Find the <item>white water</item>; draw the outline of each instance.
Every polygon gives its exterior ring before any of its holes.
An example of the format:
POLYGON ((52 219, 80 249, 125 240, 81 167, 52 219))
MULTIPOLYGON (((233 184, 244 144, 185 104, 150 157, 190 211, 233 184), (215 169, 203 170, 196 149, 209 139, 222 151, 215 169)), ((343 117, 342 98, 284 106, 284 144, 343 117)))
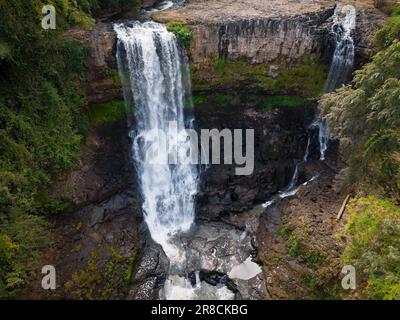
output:
POLYGON ((223 285, 219 284, 217 286, 213 286, 205 282, 200 280, 197 274, 196 279, 196 283, 194 288, 188 279, 175 275, 173 276, 169 276, 165 284, 163 292, 164 296, 167 300, 233 300, 235 296, 233 292, 223 285))
MULTIPOLYGON (((337 4, 333 18, 332 32, 335 34, 336 40, 336 44, 330 69, 325 86, 325 92, 328 93, 347 83, 351 76, 354 66, 355 47, 352 34, 356 26, 356 9, 351 5, 344 5, 337 4)), ((324 120, 318 120, 318 122, 311 125, 317 125, 319 129, 320 159, 325 161, 325 154, 328 147, 329 139, 329 135, 326 124, 324 120)))
MULTIPOLYGON (((331 92, 347 82, 351 75, 354 65, 354 61, 355 49, 352 34, 356 26, 356 9, 351 5, 342 5, 338 4, 333 15, 333 20, 332 31, 336 36, 336 44, 330 69, 325 86, 325 92, 331 92)), ((299 167, 308 161, 311 141, 311 130, 318 127, 318 137, 320 149, 320 160, 324 161, 329 142, 329 135, 325 121, 320 119, 317 115, 315 120, 309 125, 308 141, 303 160, 297 164, 290 182, 287 188, 279 194, 280 198, 285 198, 295 195, 299 189, 298 185, 299 167)), ((264 207, 268 207, 274 203, 274 199, 263 204, 264 207)), ((315 177, 308 181, 312 181, 315 177)))
POLYGON ((174 6, 174 2, 172 1, 163 1, 156 6, 157 7, 152 7, 148 9, 144 10, 147 12, 151 12, 150 13, 154 12, 163 11, 172 8, 174 6))
POLYGON ((262 272, 262 270, 260 266, 254 262, 253 263, 252 259, 250 255, 243 263, 232 268, 232 269, 228 274, 228 275, 231 279, 235 279, 248 280, 253 278, 262 272))
POLYGON ((184 132, 185 127, 183 111, 184 107, 184 100, 191 101, 190 94, 190 86, 185 80, 189 80, 188 68, 186 58, 183 53, 179 50, 175 36, 166 29, 164 25, 152 22, 146 22, 142 24, 136 22, 128 25, 119 24, 114 26, 116 32, 118 36, 118 59, 121 78, 129 84, 124 86, 126 101, 133 101, 135 106, 136 125, 130 136, 134 138, 133 149, 134 162, 137 171, 143 200, 143 209, 146 223, 153 239, 162 246, 172 264, 181 264, 185 258, 184 254, 175 243, 174 238, 178 235, 189 230, 193 224, 195 211, 194 197, 197 192, 198 174, 196 166, 190 164, 190 159, 185 153, 192 147, 184 132), (154 152, 154 143, 158 142, 153 129, 161 130, 167 137, 167 146, 168 153, 178 152, 177 164, 162 164, 167 155, 163 151, 154 152), (175 124, 176 130, 170 130, 170 121, 175 124))
MULTIPOLYGON (((199 173, 197 166, 191 164, 190 152, 192 145, 187 139, 183 110, 185 101, 191 104, 189 71, 186 57, 177 45, 175 36, 166 30, 165 26, 154 22, 136 23, 126 25, 120 24, 113 26, 118 36, 118 50, 117 57, 121 77, 124 83, 124 97, 128 105, 134 103, 136 124, 130 134, 133 139, 133 155, 143 199, 143 210, 146 223, 153 239, 162 246, 170 261, 171 270, 159 297, 170 300, 214 299, 221 300, 229 300, 234 298, 234 293, 222 284, 212 286, 200 280, 197 273, 195 286, 186 278, 173 273, 181 273, 185 272, 186 253, 179 240, 179 235, 188 231, 193 225, 195 212, 194 197, 197 191, 199 173), (167 137, 167 153, 152 148, 154 142, 158 142, 153 129, 161 130, 167 137), (177 154, 177 164, 164 164, 167 154, 177 154), (175 131, 170 126, 171 120, 175 125, 175 131)), ((193 124, 193 119, 185 119, 190 128, 193 124)))

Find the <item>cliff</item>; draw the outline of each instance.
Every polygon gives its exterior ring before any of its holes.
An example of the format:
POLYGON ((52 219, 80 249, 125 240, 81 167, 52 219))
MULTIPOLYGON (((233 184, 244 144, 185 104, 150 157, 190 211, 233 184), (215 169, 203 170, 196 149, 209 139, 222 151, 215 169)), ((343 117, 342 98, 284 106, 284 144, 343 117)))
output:
MULTIPOLYGON (((331 32, 331 19, 335 6, 335 1, 309 0, 296 2, 285 0, 262 1, 258 0, 242 0, 238 1, 218 0, 207 0, 203 1, 193 1, 180 8, 153 13, 152 18, 163 23, 178 21, 186 25, 193 33, 194 37, 188 49, 191 65, 193 87, 194 91, 215 90, 240 90, 261 91, 273 94, 291 94, 309 97, 317 96, 322 90, 334 46, 334 38, 331 32)), ((123 98, 115 59, 116 37, 111 23, 98 22, 92 30, 73 30, 68 32, 67 36, 77 39, 89 48, 89 55, 86 62, 87 72, 84 86, 89 103, 98 103, 123 98)), ((373 1, 348 1, 357 8, 357 27, 355 32, 356 54, 356 63, 358 67, 368 61, 372 52, 371 41, 374 33, 383 23, 385 15, 373 6, 373 1)))
POLYGON ((312 1, 292 2, 279 0, 269 1, 245 0, 232 2, 232 1, 195 1, 179 9, 156 13, 152 15, 155 20, 166 23, 170 21, 179 21, 186 24, 194 33, 194 39, 188 52, 192 63, 192 79, 194 83, 194 89, 232 89, 234 82, 236 87, 266 91, 270 93, 290 93, 308 96, 314 96, 321 89, 326 70, 320 63, 328 63, 332 48, 329 44, 329 26, 328 21, 334 10, 334 3, 323 1, 312 1), (316 86, 304 88, 297 85, 310 77, 316 78, 316 86), (226 60, 232 63, 225 66, 226 60))

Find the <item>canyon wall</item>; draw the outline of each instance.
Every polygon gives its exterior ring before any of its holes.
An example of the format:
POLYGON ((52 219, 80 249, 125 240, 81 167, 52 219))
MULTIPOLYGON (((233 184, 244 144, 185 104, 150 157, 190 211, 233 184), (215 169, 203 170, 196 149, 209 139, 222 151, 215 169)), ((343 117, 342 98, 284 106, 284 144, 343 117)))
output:
MULTIPOLYGON (((334 37, 331 31, 332 17, 336 2, 330 1, 309 0, 295 3, 284 0, 265 1, 253 0, 240 0, 233 3, 226 0, 191 1, 181 8, 153 13, 152 18, 163 23, 180 22, 187 26, 193 33, 194 37, 187 50, 190 58, 193 87, 194 91, 215 90, 242 90, 261 91, 271 94, 287 94, 311 97, 317 96, 322 90, 334 47, 334 37)), ((111 23, 98 22, 92 30, 75 30, 68 32, 67 36, 81 42, 90 49, 86 64, 88 70, 84 84, 88 103, 100 103, 116 99, 122 99, 122 92, 115 61, 116 37, 111 23)), ((383 23, 385 16, 369 2, 352 1, 357 9, 357 26, 355 31, 356 61, 357 67, 367 62, 373 51, 371 41, 374 33, 383 23)))

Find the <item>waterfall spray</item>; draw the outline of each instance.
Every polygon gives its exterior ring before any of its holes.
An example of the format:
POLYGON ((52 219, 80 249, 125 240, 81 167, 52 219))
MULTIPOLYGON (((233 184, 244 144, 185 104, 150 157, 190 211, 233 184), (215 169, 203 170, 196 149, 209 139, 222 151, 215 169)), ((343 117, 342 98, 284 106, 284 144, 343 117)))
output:
MULTIPOLYGON (((186 140, 185 125, 183 111, 185 102, 191 104, 190 87, 187 58, 178 46, 174 34, 168 32, 164 25, 152 22, 141 23, 136 22, 129 25, 119 24, 113 26, 118 36, 118 49, 117 56, 119 67, 125 90, 125 101, 135 103, 135 115, 137 122, 135 128, 130 134, 134 140, 133 147, 133 159, 138 175, 140 188, 143 199, 143 209, 145 220, 153 240, 161 245, 169 258, 172 264, 179 264, 184 258, 183 254, 174 242, 174 237, 190 229, 194 221, 195 206, 194 197, 197 192, 198 178, 197 167, 189 163, 189 159, 184 155, 180 155, 180 150, 188 150, 193 146, 186 140), (153 157, 166 157, 162 152, 152 154, 150 150, 155 141, 154 130, 159 130, 166 136, 167 150, 176 150, 178 155, 177 164, 162 163, 153 157), (170 130, 169 125, 171 121, 175 123, 175 130, 170 130)), ((193 120, 185 122, 191 124, 193 120)))

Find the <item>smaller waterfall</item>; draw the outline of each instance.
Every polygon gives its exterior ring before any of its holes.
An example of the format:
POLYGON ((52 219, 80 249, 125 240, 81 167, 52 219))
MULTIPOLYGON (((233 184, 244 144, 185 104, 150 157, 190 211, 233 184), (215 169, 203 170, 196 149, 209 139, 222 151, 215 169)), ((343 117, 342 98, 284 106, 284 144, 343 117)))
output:
MULTIPOLYGON (((354 66, 355 48, 352 34, 356 26, 356 9, 351 5, 342 5, 338 4, 335 10, 333 17, 332 33, 335 35, 336 44, 331 65, 325 86, 325 92, 328 93, 347 83, 351 77, 354 66)), ((329 135, 326 124, 324 120, 318 120, 317 122, 312 124, 313 127, 318 126, 319 130, 320 160, 325 160, 325 154, 328 147, 329 139, 329 135)))
POLYGON ((292 196, 297 193, 298 189, 299 171, 300 166, 307 162, 309 160, 309 156, 311 144, 311 134, 312 133, 308 132, 308 139, 306 148, 303 160, 296 164, 295 169, 293 175, 289 184, 284 191, 280 192, 279 197, 283 199, 284 198, 292 196))
POLYGON ((338 5, 335 11, 333 18, 332 32, 335 34, 336 40, 336 44, 330 69, 325 87, 325 92, 331 92, 349 81, 354 67, 355 48, 352 34, 356 26, 356 9, 351 5, 346 5, 344 6, 338 5))

